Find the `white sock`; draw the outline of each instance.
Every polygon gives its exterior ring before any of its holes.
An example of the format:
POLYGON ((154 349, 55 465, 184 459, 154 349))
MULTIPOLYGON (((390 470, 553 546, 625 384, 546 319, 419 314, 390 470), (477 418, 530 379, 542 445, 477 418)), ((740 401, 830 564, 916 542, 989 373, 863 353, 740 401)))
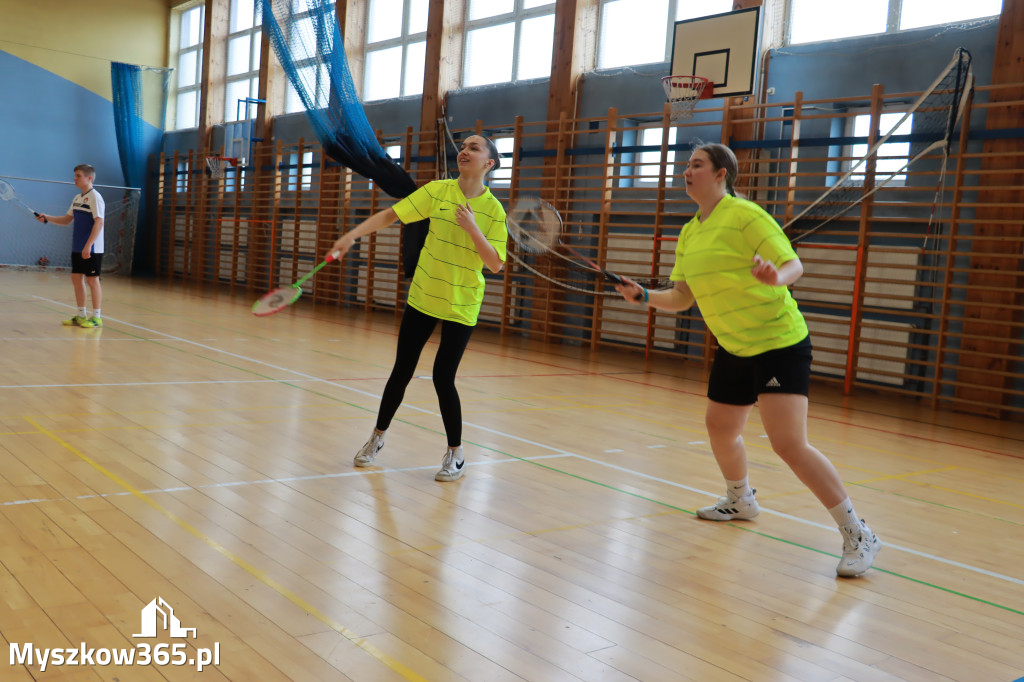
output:
POLYGON ((87 308, 85 307, 80 307, 79 310, 79 316, 83 318, 87 316, 87 308))
POLYGON ((839 527, 849 526, 860 527, 860 520, 849 497, 847 497, 839 504, 828 510, 831 515, 839 527))
POLYGON ((100 308, 96 308, 94 311, 94 317, 99 318, 101 317, 101 312, 100 308))
POLYGON ((744 477, 743 479, 732 481, 734 480, 726 480, 728 495, 733 501, 752 494, 752 491, 749 485, 748 477, 744 477))

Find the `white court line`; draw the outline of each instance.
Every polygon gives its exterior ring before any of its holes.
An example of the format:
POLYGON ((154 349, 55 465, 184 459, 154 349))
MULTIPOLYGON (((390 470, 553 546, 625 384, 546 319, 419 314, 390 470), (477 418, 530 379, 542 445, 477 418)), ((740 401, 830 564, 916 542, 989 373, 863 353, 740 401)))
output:
MULTIPOLYGON (((102 339, 99 336, 93 335, 86 337, 81 336, 59 337, 0 337, 0 341, 7 342, 54 342, 77 343, 97 343, 102 339)), ((103 339, 103 343, 112 342, 142 342, 147 339, 121 338, 103 339)))
MULTIPOLYGON (((205 381, 129 382, 88 383, 60 384, 0 385, 0 389, 31 388, 65 388, 88 387, 117 387, 140 386, 176 386, 222 384, 245 384, 282 383, 277 379, 261 379, 257 380, 215 380, 205 381)), ((308 379, 290 380, 294 383, 302 383, 308 379)))
MULTIPOLYGON (((463 421, 464 425, 526 444, 553 451, 559 455, 569 455, 598 465, 625 473, 704 495, 717 499, 718 495, 712 493, 623 467, 600 461, 555 447, 481 425, 463 421)), ((123 321, 116 318, 104 317, 124 325, 169 338, 258 365, 291 373, 297 376, 324 383, 368 397, 380 399, 379 395, 332 381, 214 347, 123 321)), ((1019 585, 1024 585, 1024 579, 1014 578, 899 545, 884 543, 887 548, 984 575, 1019 585)), ((762 512, 821 529, 830 530, 839 533, 839 528, 822 524, 761 507, 762 512)), ((402 403, 406 408, 426 414, 435 414, 430 411, 414 405, 402 403)), ((38 296, 33 297, 61 307, 74 308, 72 306, 38 296)), ((515 458, 520 461, 526 458, 515 458)))
MULTIPOLYGON (((156 489, 140 490, 145 495, 198 491, 197 490, 271 484, 278 484, 390 473, 400 473, 435 469, 438 465, 427 465, 412 467, 387 467, 370 470, 362 470, 288 477, 244 480, 156 489)), ((135 496, 133 491, 120 491, 111 493, 99 493, 70 497, 25 499, 0 502, 0 507, 78 500, 101 499, 123 496, 135 496)), ((466 462, 467 466, 479 466, 491 464, 501 464, 518 463, 519 459, 506 457, 502 459, 493 459, 476 462, 466 462)), ((571 455, 553 454, 522 458, 531 461, 566 457, 571 455)))

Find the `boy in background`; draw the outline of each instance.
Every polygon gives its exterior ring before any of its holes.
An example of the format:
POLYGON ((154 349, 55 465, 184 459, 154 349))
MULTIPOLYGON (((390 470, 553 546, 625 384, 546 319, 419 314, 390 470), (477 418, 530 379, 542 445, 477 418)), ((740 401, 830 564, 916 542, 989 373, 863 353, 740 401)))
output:
POLYGON ((49 222, 59 225, 73 225, 71 264, 71 274, 78 311, 74 316, 63 321, 64 326, 78 326, 87 328, 102 327, 101 309, 102 295, 100 277, 104 247, 104 225, 105 201, 93 186, 95 178, 95 169, 86 163, 74 167, 74 182, 80 193, 75 196, 67 213, 62 216, 38 215, 39 222, 49 222), (88 315, 86 305, 86 284, 90 291, 94 310, 92 316, 88 315))

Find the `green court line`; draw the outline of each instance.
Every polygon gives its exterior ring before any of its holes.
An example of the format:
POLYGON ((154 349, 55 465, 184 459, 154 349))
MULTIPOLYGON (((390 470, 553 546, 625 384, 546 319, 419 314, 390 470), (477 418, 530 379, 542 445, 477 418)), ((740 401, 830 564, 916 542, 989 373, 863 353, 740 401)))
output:
POLYGON ((902 498, 948 510, 1006 523, 1017 526, 1024 526, 1024 523, 1014 520, 991 514, 985 514, 972 510, 960 508, 955 506, 917 497, 903 493, 891 491, 864 484, 854 483, 847 484, 849 485, 864 488, 878 493, 902 498))
MULTIPOLYGON (((1018 615, 1024 616, 1024 611, 1020 610, 988 600, 922 580, 898 572, 874 566, 871 570, 880 572, 915 583, 997 608, 1005 610, 1018 615)), ((737 524, 730 523, 729 525, 744 531, 817 553, 823 554, 835 558, 840 556, 819 549, 737 524)))
MULTIPOLYGON (((489 451, 594 485, 619 493, 694 516, 697 513, 680 507, 583 476, 565 471, 561 469, 502 451, 496 448, 464 439, 468 443, 489 451)), ((369 412, 375 412, 369 408, 349 402, 314 389, 264 375, 251 369, 241 367, 159 341, 145 338, 121 330, 122 332, 141 340, 207 360, 217 364, 316 395, 323 398, 369 412)), ((957 596, 1023 616, 1024 612, 1020 610, 896 572, 873 566, 873 570, 957 596)), ((838 559, 839 555, 798 543, 729 522, 730 526, 771 539, 838 559)), ((436 430, 402 419, 396 421, 434 433, 441 433, 436 430)), ((259 360, 249 359, 253 363, 268 364, 259 360)), ((186 339, 179 339, 191 344, 197 343, 186 339)), ((341 383, 325 380, 329 384, 341 383)))
MULTIPOLYGON (((478 446, 550 471, 564 475, 626 495, 691 515, 696 517, 696 512, 636 493, 629 491, 576 474, 568 472, 546 464, 506 453, 491 447, 473 443, 478 446)), ((894 571, 881 568, 876 565, 870 569, 915 583, 1020 615, 1024 616, 1024 611, 922 580, 894 571)), ((738 524, 725 522, 726 525, 770 539, 837 559, 841 559, 840 555, 779 537, 738 524)))

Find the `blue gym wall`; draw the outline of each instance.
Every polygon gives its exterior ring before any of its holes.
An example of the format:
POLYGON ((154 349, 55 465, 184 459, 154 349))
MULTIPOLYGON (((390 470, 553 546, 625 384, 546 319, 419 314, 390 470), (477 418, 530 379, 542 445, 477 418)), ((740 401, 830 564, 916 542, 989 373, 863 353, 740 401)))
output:
MULTIPOLYGON (((71 182, 75 165, 88 162, 97 169, 97 185, 125 185, 115 136, 110 69, 112 61, 151 66, 166 65, 169 22, 168 0, 92 0, 86 5, 74 6, 66 0, 0 0, 0 92, 6 94, 0 112, 0 176, 29 179, 11 180, 20 198, 35 209, 49 213, 65 213, 76 190, 72 185, 58 185, 56 181, 71 182)), ((16 209, 0 211, 0 237, 8 247, 14 233, 24 242, 26 224, 38 232, 47 230, 16 209)), ((146 135, 156 143, 161 136, 158 92, 146 94, 146 135)), ((141 225, 139 234, 145 234, 147 226, 141 225)))
MULTIPOLYGON (((7 131, 0 139, 0 175, 66 181, 73 179, 73 166, 88 162, 97 169, 97 183, 122 185, 123 181, 115 136, 111 101, 79 85, 8 53, 0 51, 0 91, 11 93, 0 110, 0 129, 7 131)), ((33 183, 25 183, 24 188, 18 187, 19 194, 31 205, 24 193, 31 190, 33 183)), ((45 208, 46 212, 63 212, 68 206, 45 208)))

